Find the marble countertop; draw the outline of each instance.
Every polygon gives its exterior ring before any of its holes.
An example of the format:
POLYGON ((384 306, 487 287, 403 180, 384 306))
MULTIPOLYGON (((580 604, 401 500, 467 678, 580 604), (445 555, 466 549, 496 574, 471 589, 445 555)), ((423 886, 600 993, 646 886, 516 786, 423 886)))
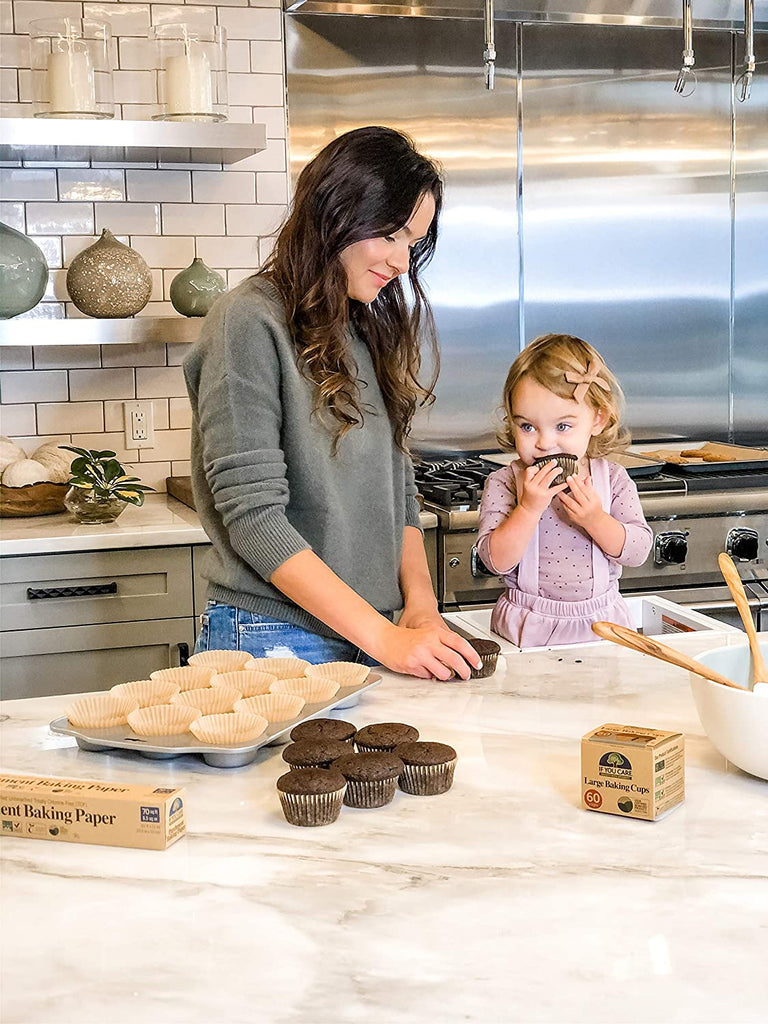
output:
MULTIPOLYGON (((216 1021, 287 1024, 517 1022, 763 1022, 768 1001, 764 951, 768 912, 768 785, 727 765, 702 734, 684 671, 607 644, 577 650, 521 653, 507 659, 490 679, 444 684, 383 673, 383 682, 342 715, 359 726, 377 721, 408 721, 426 738, 450 742, 460 753, 455 782, 450 793, 427 799, 397 793, 391 805, 373 811, 344 808, 337 824, 317 829, 292 828, 282 817, 274 783, 284 769, 279 747, 266 748, 251 766, 229 771, 214 769, 192 756, 157 763, 130 753, 88 754, 46 728, 72 698, 53 697, 6 702, 0 733, 3 769, 19 772, 187 786, 188 834, 164 853, 8 838, 0 842, 4 914, 2 1020, 185 1024, 216 1021), (687 801, 655 824, 585 811, 580 808, 580 736, 610 721, 685 731, 687 748, 687 801)), ((690 655, 740 638, 712 633, 667 638, 690 655)))
MULTIPOLYGON (((129 506, 113 524, 87 525, 76 523, 69 513, 31 517, 4 518, 0 524, 0 557, 21 555, 143 547, 208 544, 208 538, 195 511, 168 494, 149 494, 142 507, 129 506)), ((437 526, 437 518, 432 512, 421 512, 422 528, 428 529, 437 526)))

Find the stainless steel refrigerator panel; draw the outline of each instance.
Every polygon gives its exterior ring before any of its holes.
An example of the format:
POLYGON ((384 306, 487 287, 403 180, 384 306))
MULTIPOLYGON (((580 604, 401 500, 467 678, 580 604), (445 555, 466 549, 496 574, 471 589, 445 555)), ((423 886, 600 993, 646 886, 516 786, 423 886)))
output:
MULTIPOLYGON (((735 248, 734 283, 733 406, 735 441, 768 445, 768 58, 758 63, 749 100, 735 103, 735 211, 734 234, 735 248)), ((755 52, 768 57, 768 33, 756 37, 755 52)), ((737 61, 742 54, 737 45, 737 61)))
POLYGON ((680 55, 680 32, 597 26, 525 25, 522 40, 524 342, 549 331, 574 333, 597 345, 619 377, 627 395, 627 419, 636 436, 684 435, 727 438, 729 422, 730 178, 730 36, 724 32, 705 32, 696 38, 697 87, 692 96, 678 97, 673 88, 680 55))
POLYGON ((329 140, 348 129, 368 124, 385 124, 408 131, 419 148, 442 163, 448 184, 437 255, 425 275, 440 337, 442 364, 435 405, 416 419, 413 441, 419 448, 437 450, 482 450, 496 447, 492 423, 504 376, 519 347, 518 312, 517 160, 517 80, 514 24, 498 24, 496 34, 497 61, 495 90, 485 91, 479 55, 483 45, 477 22, 397 18, 348 18, 341 15, 287 15, 286 20, 289 140, 293 176, 329 140))

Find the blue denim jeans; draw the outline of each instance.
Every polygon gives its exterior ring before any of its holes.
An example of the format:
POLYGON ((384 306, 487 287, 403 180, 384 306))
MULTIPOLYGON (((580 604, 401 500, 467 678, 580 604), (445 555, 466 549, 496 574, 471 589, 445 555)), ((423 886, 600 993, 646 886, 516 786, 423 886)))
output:
POLYGON ((195 653, 217 649, 246 651, 254 657, 297 657, 314 664, 330 661, 350 661, 372 666, 379 664, 362 650, 346 640, 328 638, 277 619, 243 610, 223 603, 209 601, 201 618, 202 626, 195 645, 195 653))

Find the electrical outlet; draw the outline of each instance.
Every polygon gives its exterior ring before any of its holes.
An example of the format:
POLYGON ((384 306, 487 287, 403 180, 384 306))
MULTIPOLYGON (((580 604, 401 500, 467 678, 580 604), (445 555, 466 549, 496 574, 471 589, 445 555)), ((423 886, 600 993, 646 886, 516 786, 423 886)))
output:
POLYGON ((151 399, 144 401, 129 401, 123 403, 124 409, 125 447, 129 449, 152 448, 154 444, 153 407, 151 399))

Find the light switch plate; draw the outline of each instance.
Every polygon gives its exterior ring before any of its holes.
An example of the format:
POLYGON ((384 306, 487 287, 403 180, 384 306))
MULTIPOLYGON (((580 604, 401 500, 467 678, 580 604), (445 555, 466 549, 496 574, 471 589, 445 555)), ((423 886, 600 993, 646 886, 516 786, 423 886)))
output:
POLYGON ((154 442, 153 407, 151 399, 143 401, 124 401, 124 414, 125 448, 130 449, 153 448, 154 442))

